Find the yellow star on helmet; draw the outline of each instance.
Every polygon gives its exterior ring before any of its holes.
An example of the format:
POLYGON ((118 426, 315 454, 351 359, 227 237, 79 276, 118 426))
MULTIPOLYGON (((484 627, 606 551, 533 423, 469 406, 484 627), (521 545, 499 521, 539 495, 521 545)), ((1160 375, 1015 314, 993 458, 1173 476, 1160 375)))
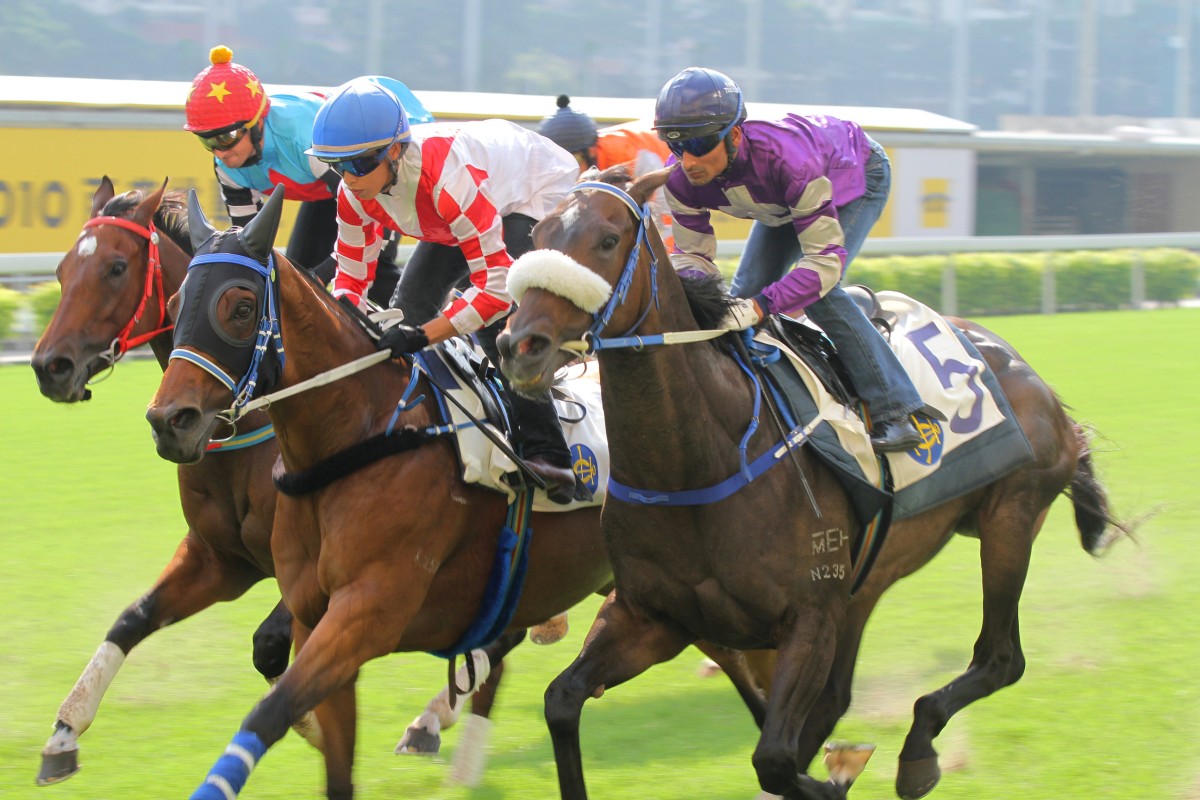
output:
POLYGON ((245 84, 252 97, 257 97, 261 90, 259 82, 256 80, 251 79, 245 84))
POLYGON ((210 92, 205 96, 210 97, 214 97, 219 103, 223 103, 224 97, 232 93, 226 88, 226 82, 224 81, 217 83, 210 83, 210 92))

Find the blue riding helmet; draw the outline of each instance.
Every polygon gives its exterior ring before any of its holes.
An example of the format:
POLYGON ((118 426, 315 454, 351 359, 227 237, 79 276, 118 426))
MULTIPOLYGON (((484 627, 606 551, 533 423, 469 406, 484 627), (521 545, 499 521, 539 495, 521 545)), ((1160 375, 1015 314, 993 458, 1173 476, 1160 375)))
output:
POLYGON ((653 128, 658 132, 659 138, 669 142, 726 133, 747 117, 740 88, 732 79, 720 72, 708 68, 690 67, 675 75, 662 87, 656 103, 653 128))
POLYGON ((327 161, 345 160, 409 139, 410 125, 404 106, 393 92, 381 84, 378 78, 372 76, 357 78, 341 85, 326 99, 317 113, 313 123, 312 146, 305 153, 327 161))

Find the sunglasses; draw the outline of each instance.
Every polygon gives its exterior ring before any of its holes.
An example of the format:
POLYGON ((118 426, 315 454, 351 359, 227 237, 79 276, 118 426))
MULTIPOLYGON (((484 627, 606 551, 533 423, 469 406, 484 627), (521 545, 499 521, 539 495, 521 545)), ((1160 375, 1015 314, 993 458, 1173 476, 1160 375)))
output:
POLYGON ((364 177, 374 171, 387 156, 389 148, 385 147, 378 150, 348 159, 334 161, 330 160, 325 162, 329 164, 331 168, 340 173, 348 173, 357 177, 364 177))
POLYGON ((247 133, 250 125, 246 125, 240 125, 234 129, 206 135, 198 135, 201 143, 207 150, 211 152, 228 150, 236 146, 247 133))
POLYGON ((677 158, 682 157, 685 152, 694 156, 701 157, 709 153, 721 143, 725 135, 725 131, 720 132, 690 139, 666 142, 668 148, 677 158))

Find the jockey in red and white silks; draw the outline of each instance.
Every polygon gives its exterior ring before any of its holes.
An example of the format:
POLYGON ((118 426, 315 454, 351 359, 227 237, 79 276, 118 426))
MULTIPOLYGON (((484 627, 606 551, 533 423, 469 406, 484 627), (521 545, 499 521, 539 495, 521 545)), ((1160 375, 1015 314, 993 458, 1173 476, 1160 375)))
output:
POLYGON ((458 124, 431 124, 412 128, 412 139, 397 163, 395 183, 371 200, 362 201, 343 184, 338 195, 337 271, 333 294, 360 297, 372 278, 381 243, 374 226, 376 222, 420 241, 459 247, 468 262, 470 287, 442 311, 459 333, 470 333, 508 313, 512 303, 506 289, 507 270, 514 259, 503 237, 502 219, 515 213, 538 221, 553 209, 575 183, 579 170, 574 158, 542 136, 505 120, 487 120, 458 124))

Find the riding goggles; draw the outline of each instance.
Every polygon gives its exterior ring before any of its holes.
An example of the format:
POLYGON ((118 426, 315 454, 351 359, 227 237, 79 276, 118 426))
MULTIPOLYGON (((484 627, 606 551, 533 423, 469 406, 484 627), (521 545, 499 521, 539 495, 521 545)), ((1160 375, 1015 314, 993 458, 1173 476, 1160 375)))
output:
POLYGON ((347 172, 356 177, 363 177, 373 172, 387 156, 389 147, 384 148, 355 157, 342 160, 329 160, 321 159, 337 172, 342 173, 347 172))
POLYGON ((197 134, 202 145, 210 152, 230 150, 247 134, 250 124, 240 124, 233 129, 207 134, 197 134))
POLYGON ((740 100, 739 102, 739 114, 720 131, 712 134, 680 140, 666 139, 667 147, 678 159, 685 153, 698 157, 706 155, 714 150, 725 138, 740 120, 740 100))

